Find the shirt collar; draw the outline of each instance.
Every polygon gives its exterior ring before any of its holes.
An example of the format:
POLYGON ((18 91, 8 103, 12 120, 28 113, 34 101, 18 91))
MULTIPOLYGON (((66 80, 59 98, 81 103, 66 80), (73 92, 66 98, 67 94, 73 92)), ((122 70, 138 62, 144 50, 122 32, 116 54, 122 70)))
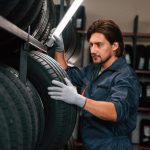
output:
POLYGON ((118 58, 111 66, 106 69, 108 70, 117 71, 121 69, 123 67, 126 62, 124 57, 118 57, 118 58))
MULTIPOLYGON (((118 57, 118 59, 109 67, 105 70, 104 71, 108 70, 116 72, 114 71, 116 71, 120 70, 122 67, 126 62, 125 58, 124 57, 123 55, 122 57, 118 57)), ((101 69, 101 64, 97 64, 99 65, 93 65, 98 69, 96 69, 99 73, 100 67, 101 69)))

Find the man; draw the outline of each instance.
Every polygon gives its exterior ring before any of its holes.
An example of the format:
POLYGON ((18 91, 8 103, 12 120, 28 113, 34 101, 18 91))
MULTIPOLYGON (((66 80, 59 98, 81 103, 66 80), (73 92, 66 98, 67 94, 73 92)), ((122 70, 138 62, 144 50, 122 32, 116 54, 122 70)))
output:
POLYGON ((67 85, 64 84, 58 81, 52 81, 54 87, 48 87, 48 93, 53 99, 57 100, 61 100, 67 103, 76 105, 82 108, 81 131, 81 137, 83 144, 83 150, 131 150, 132 148, 130 140, 131 131, 132 132, 136 125, 136 120, 138 107, 139 95, 139 83, 135 73, 126 63, 123 55, 124 51, 124 47, 123 38, 121 32, 119 28, 113 21, 109 20, 95 20, 89 28, 87 32, 87 39, 89 43, 91 58, 92 56, 93 63, 81 69, 76 67, 68 67, 64 55, 64 51, 63 40, 56 38, 55 45, 57 48, 55 54, 55 58, 60 64, 67 72, 71 79, 71 83, 68 79, 65 79, 67 85), (83 95, 78 94, 74 86, 81 87, 83 95))

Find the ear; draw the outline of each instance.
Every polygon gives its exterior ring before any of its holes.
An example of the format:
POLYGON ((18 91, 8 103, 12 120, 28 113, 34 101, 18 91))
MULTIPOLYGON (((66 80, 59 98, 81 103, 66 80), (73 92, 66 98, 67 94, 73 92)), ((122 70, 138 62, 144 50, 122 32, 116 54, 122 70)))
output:
POLYGON ((115 54, 116 52, 116 51, 119 47, 119 43, 118 42, 114 42, 112 45, 112 49, 115 54))
POLYGON ((113 52, 114 51, 116 51, 119 47, 119 43, 118 42, 114 42, 112 45, 113 52))

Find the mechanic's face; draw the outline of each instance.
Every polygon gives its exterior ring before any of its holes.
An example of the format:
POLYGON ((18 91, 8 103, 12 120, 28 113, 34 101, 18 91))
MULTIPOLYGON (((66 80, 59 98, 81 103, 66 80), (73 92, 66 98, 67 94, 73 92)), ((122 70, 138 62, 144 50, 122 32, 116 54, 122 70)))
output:
POLYGON ((107 40, 103 34, 99 33, 93 33, 91 36, 90 41, 89 39, 90 50, 93 62, 93 63, 97 64, 98 63, 103 63, 103 64, 114 58, 116 58, 115 53, 115 52, 118 47, 118 43, 116 42, 115 42, 111 45, 108 40, 107 40))

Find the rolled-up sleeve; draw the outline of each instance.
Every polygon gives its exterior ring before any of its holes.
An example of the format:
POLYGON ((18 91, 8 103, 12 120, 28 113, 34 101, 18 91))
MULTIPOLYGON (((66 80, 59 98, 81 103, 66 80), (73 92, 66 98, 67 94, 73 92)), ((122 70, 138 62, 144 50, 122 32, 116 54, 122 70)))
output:
POLYGON ((138 103, 139 97, 136 95, 140 95, 136 92, 140 92, 139 91, 138 87, 139 88, 137 80, 133 77, 120 77, 122 76, 118 77, 114 84, 111 88, 111 96, 110 98, 111 100, 114 104, 116 109, 117 115, 117 120, 118 122, 126 120, 130 115, 132 113, 136 113, 138 108, 138 103))

